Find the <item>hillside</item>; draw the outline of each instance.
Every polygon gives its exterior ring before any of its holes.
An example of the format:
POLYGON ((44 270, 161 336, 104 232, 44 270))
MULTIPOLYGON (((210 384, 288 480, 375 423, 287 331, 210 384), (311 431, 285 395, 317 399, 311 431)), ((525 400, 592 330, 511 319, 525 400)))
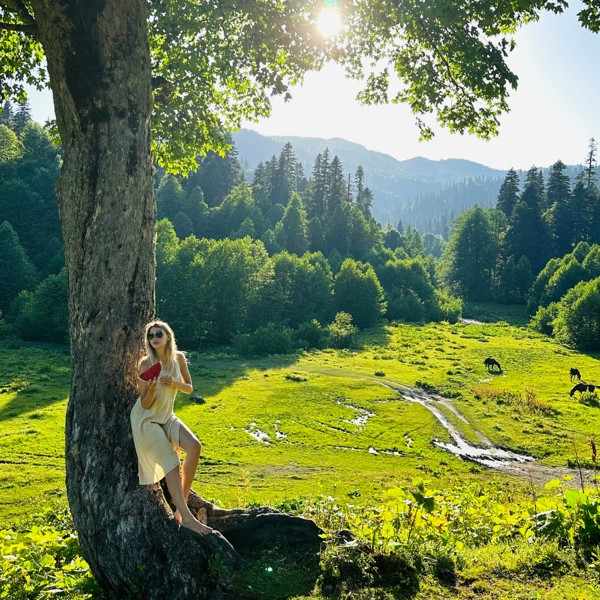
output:
MULTIPOLYGON (((389 326, 364 333, 353 350, 327 350, 250 359, 189 349, 190 369, 199 398, 180 394, 175 411, 203 441, 203 456, 193 489, 223 507, 253 507, 264 504, 314 519, 325 531, 324 549, 315 561, 300 560, 294 548, 277 546, 256 553, 230 579, 238 598, 249 600, 332 600, 336 598, 427 600, 486 600, 538 598, 549 600, 582 600, 600 597, 596 552, 600 534, 594 457, 590 461, 589 441, 594 439, 598 408, 570 396, 569 367, 576 365, 592 378, 598 371, 598 357, 569 350, 544 337, 507 322, 389 326), (496 356, 504 370, 487 372, 482 357, 496 356), (464 446, 479 452, 465 460, 464 446), (588 488, 580 492, 580 472, 588 488)), ((0 505, 1 549, 0 594, 19 599, 27 576, 44 592, 27 598, 45 598, 62 584, 67 599, 102 598, 76 543, 77 537, 65 507, 64 466, 64 422, 69 385, 70 359, 59 346, 21 344, 0 342, 0 446, 3 458, 0 505)))
MULTIPOLYGON (((277 136, 267 137, 250 130, 243 129, 233 136, 242 163, 250 174, 260 162, 265 162, 280 154, 282 147, 289 141, 293 146, 298 160, 303 164, 306 174, 310 175, 316 155, 328 148, 331 154, 339 156, 346 171, 353 174, 358 166, 362 165, 366 175, 366 184, 374 192, 375 198, 374 214, 381 223, 390 219, 394 222, 401 217, 406 224, 419 224, 421 212, 431 217, 431 203, 415 201, 424 195, 439 192, 458 183, 476 187, 476 202, 487 205, 494 200, 506 172, 461 159, 431 160, 421 157, 400 161, 386 154, 370 150, 363 146, 340 138, 327 139, 290 136, 277 136)), ((449 212, 449 208, 445 207, 444 212, 449 212)))
MULTIPOLYGON (((391 221, 395 226, 400 219, 404 225, 412 225, 423 233, 428 232, 447 234, 449 226, 456 217, 476 204, 489 208, 495 204, 499 188, 506 174, 503 170, 494 169, 472 161, 455 158, 435 161, 420 156, 401 161, 386 154, 368 149, 362 145, 339 138, 328 139, 291 136, 264 136, 252 130, 243 129, 233 135, 240 159, 249 177, 257 165, 279 155, 284 145, 289 141, 293 146, 298 160, 303 164, 306 175, 310 176, 316 155, 328 148, 331 154, 339 157, 347 173, 353 174, 358 166, 362 164, 366 177, 366 185, 373 191, 375 199, 373 214, 381 224, 391 221)), ((573 180, 580 174, 582 166, 567 166, 566 174, 573 180)), ((518 170, 520 180, 524 181, 525 171, 518 170)), ((542 173, 547 176, 548 168, 541 168, 542 173)))

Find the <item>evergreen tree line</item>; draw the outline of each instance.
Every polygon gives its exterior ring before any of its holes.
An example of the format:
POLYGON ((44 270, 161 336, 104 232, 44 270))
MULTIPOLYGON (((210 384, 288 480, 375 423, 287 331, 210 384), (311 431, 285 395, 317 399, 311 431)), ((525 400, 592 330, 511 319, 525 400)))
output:
POLYGON ((512 169, 508 172, 499 192, 496 207, 486 210, 477 206, 465 212, 457 219, 451 236, 437 267, 437 279, 464 300, 495 301, 527 304, 530 314, 535 314, 532 324, 541 331, 553 334, 561 341, 582 348, 600 348, 600 337, 596 336, 600 314, 591 298, 597 293, 599 272, 597 265, 600 240, 600 192, 596 179, 596 144, 592 139, 585 166, 573 182, 566 172, 566 167, 560 160, 550 168, 546 182, 539 168, 532 168, 527 172, 522 190, 518 174, 512 169), (589 296, 586 302, 574 301, 576 293, 589 296), (583 336, 583 329, 590 333, 583 336))
POLYGON ((342 163, 337 156, 331 157, 327 149, 317 155, 311 179, 305 177, 302 166, 296 159, 292 145, 288 143, 284 146, 279 157, 258 165, 254 172, 252 184, 244 182, 234 147, 223 161, 211 155, 201 162, 198 173, 187 180, 169 175, 162 177, 157 186, 158 218, 168 218, 174 225, 177 234, 181 239, 193 234, 200 238, 223 239, 227 237, 235 239, 247 236, 262 240, 270 254, 285 250, 297 254, 308 252, 338 253, 338 262, 348 255, 363 261, 380 240, 380 226, 372 217, 373 194, 365 184, 365 175, 362 167, 358 167, 354 177, 344 175, 342 163), (199 179, 200 172, 207 181, 219 180, 225 192, 216 196, 212 192, 212 186, 199 179))
POLYGON ((494 206, 502 179, 481 176, 479 177, 470 177, 463 181, 452 183, 440 190, 419 193, 413 200, 399 204, 395 212, 395 220, 401 220, 404 224, 413 226, 420 232, 428 232, 441 235, 445 240, 449 239, 452 224, 458 216, 476 204, 485 208, 490 208, 494 206))
POLYGON ((262 242, 249 237, 217 240, 189 236, 183 240, 179 239, 171 222, 165 219, 159 222, 157 248, 157 302, 159 314, 177 326, 181 339, 189 346, 233 343, 244 350, 265 348, 265 337, 270 340, 269 351, 282 351, 291 347, 321 347, 343 323, 361 328, 371 327, 385 316, 410 320, 437 319, 456 319, 460 312, 460 302, 436 291, 432 281, 430 267, 423 257, 409 258, 400 250, 376 270, 371 264, 346 258, 335 273, 321 251, 299 255, 284 250, 270 256, 262 242))
MULTIPOLYGON (((0 289, 0 314, 6 313, 15 301, 15 308, 12 313, 16 317, 16 300, 21 292, 26 295, 50 277, 58 275, 64 264, 63 245, 54 186, 60 165, 60 150, 53 142, 50 132, 31 120, 29 105, 25 102, 15 106, 5 101, 0 117, 0 275, 2 282, 0 289)), ((60 312, 60 305, 57 314, 49 316, 49 324, 60 312)))

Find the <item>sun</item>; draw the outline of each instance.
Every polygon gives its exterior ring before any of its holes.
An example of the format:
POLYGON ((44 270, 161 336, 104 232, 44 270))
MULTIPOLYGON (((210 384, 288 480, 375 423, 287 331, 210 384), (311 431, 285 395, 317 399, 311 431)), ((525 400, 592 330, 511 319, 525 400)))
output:
POLYGON ((342 30, 342 20, 339 13, 335 7, 332 6, 326 7, 322 10, 317 19, 317 28, 322 35, 327 38, 336 36, 342 30))

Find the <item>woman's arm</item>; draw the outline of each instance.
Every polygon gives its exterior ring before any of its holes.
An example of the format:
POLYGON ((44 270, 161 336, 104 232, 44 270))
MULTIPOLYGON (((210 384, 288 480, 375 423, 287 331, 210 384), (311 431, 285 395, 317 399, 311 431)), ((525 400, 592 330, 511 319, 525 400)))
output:
POLYGON ((168 385, 172 385, 177 388, 181 392, 187 394, 191 394, 193 390, 193 386, 190 373, 189 372, 187 361, 183 353, 177 353, 177 360, 179 364, 181 375, 181 380, 176 379, 169 376, 160 379, 162 384, 168 385), (170 381, 166 380, 170 379, 170 381))

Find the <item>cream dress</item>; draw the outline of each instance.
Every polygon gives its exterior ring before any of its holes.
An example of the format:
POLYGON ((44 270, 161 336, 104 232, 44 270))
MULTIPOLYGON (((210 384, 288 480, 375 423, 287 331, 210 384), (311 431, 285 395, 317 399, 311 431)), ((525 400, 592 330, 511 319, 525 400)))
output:
MULTIPOLYGON (((130 414, 133 437, 138 459, 138 473, 140 485, 146 485, 160 481, 169 472, 180 465, 180 457, 181 449, 179 443, 180 426, 182 422, 176 416, 173 411, 177 388, 173 386, 165 386, 158 383, 153 404, 148 410, 141 405, 141 396, 137 400, 130 414)), ((175 379, 182 379, 177 358, 175 358, 171 369, 162 368, 161 375, 170 375, 175 379)))

